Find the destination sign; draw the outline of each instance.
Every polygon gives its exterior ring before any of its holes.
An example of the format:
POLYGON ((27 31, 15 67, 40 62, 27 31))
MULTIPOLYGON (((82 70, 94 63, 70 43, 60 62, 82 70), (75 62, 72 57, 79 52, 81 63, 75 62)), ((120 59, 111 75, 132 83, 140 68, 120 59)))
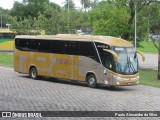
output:
POLYGON ((101 44, 96 46, 98 47, 96 48, 108 49, 110 47, 108 45, 101 44))

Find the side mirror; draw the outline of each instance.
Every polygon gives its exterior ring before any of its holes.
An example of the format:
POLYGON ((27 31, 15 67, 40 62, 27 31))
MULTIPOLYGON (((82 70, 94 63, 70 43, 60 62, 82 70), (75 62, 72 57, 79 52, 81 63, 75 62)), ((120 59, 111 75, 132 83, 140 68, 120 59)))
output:
POLYGON ((136 51, 136 53, 139 53, 142 57, 142 61, 144 62, 145 61, 145 57, 143 53, 139 51, 136 51))
MULTIPOLYGON (((118 57, 117 53, 111 50, 105 49, 103 49, 103 50, 108 52, 112 54, 114 58, 115 63, 118 59, 118 57)), ((112 67, 112 66, 111 65, 111 67, 112 67)))

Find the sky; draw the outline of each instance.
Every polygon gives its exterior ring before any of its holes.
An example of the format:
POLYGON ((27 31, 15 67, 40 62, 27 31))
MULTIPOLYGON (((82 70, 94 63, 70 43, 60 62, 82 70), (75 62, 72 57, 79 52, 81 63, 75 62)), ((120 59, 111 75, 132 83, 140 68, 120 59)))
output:
MULTIPOLYGON (((17 1, 22 2, 22 0, 0 0, 0 7, 2 7, 4 9, 11 9, 13 6, 14 1, 17 1)), ((53 2, 59 4, 61 6, 63 6, 65 1, 66 0, 50 0, 50 2, 53 2)), ((80 0, 73 0, 76 6, 76 7, 80 7, 81 5, 80 4, 80 0)))

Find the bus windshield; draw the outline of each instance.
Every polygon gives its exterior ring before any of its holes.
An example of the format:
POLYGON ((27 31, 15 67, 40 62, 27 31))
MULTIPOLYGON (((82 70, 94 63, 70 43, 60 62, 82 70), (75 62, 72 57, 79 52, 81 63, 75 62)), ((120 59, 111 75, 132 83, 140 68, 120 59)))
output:
POLYGON ((115 62, 116 72, 122 74, 128 74, 126 75, 138 73, 138 60, 136 52, 134 48, 132 47, 115 47, 113 48, 116 53, 117 53, 118 57, 118 59, 116 63, 115 62))

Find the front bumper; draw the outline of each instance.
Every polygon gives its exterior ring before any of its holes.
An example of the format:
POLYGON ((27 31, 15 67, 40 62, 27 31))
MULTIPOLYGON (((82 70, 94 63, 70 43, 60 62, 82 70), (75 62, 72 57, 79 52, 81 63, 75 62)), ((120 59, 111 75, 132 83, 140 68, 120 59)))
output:
POLYGON ((122 85, 123 87, 123 85, 127 86, 132 85, 137 85, 139 82, 139 76, 131 77, 133 78, 127 77, 123 78, 125 77, 114 76, 113 74, 113 85, 122 85))
POLYGON ((139 82, 139 76, 131 77, 133 78, 130 77, 126 78, 128 77, 124 77, 114 76, 113 74, 112 80, 108 81, 109 80, 105 80, 105 84, 107 84, 113 86, 126 86, 137 85, 139 82))

